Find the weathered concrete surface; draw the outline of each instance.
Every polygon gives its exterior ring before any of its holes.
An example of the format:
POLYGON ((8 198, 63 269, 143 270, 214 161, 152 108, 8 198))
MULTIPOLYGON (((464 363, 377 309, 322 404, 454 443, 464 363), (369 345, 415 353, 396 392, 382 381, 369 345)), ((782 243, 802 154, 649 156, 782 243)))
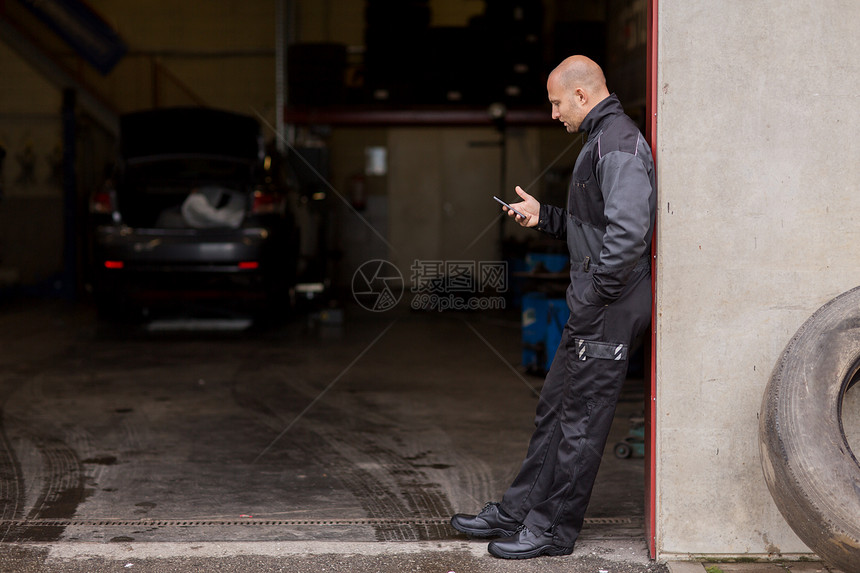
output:
POLYGON ((100 545, 96 547, 71 544, 60 546, 0 546, 0 570, 21 573, 97 573, 123 571, 150 573, 189 573, 217 571, 227 573, 266 572, 393 573, 416 572, 549 573, 561 570, 573 573, 597 573, 602 570, 614 573, 666 573, 666 566, 604 549, 562 557, 546 557, 522 561, 497 560, 486 552, 482 544, 464 542, 382 543, 313 543, 179 544, 100 545))
POLYGON ((668 562, 667 565, 669 573, 704 573, 705 570, 701 563, 697 562, 668 562))
MULTIPOLYGON (((809 551, 788 527, 772 502, 760 470, 757 430, 762 393, 777 357, 797 328, 823 303, 860 283, 856 262, 860 240, 860 162, 858 99, 860 41, 856 32, 860 3, 834 0, 802 5, 770 0, 755 3, 695 1, 659 3, 658 183, 660 187, 658 304, 657 529, 660 554, 783 554, 809 551)), ((858 424, 860 410, 845 411, 846 425, 858 424)))

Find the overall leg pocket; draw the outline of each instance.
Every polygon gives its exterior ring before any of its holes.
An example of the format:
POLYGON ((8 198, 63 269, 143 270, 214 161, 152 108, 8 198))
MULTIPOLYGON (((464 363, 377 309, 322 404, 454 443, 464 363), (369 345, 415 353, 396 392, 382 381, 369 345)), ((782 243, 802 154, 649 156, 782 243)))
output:
POLYGON ((571 284, 567 293, 567 302, 570 312, 569 324, 574 335, 585 338, 598 339, 603 337, 606 306, 594 304, 586 298, 586 294, 591 288, 591 273, 575 271, 571 273, 571 284))

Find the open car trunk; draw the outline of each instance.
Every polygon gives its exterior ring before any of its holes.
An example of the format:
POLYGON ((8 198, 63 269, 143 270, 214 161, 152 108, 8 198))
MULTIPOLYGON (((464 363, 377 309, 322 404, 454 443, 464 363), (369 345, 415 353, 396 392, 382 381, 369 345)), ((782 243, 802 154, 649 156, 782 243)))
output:
POLYGON ((127 226, 138 228, 207 228, 220 227, 235 228, 240 224, 250 204, 253 191, 251 168, 248 164, 220 159, 180 157, 127 166, 123 180, 116 190, 117 208, 127 226))
POLYGON ((251 203, 257 167, 263 156, 262 140, 257 123, 251 118, 227 112, 202 108, 173 108, 125 114, 121 119, 122 142, 121 147, 122 170, 116 183, 116 207, 126 225, 136 228, 235 228, 240 224, 251 203))

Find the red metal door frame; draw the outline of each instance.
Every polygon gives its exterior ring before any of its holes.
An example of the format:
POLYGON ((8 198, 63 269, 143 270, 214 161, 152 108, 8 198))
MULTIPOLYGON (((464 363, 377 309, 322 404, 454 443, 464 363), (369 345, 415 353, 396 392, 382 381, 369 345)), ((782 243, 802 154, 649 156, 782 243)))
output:
MULTIPOLYGON (((656 559, 656 378, 656 324, 658 318, 656 304, 656 252, 657 234, 655 229, 652 241, 652 317, 650 351, 650 388, 646 394, 648 402, 645 409, 646 417, 646 452, 645 483, 646 535, 651 559, 656 559)), ((658 0, 649 0, 647 8, 647 64, 646 81, 647 85, 646 108, 647 119, 646 126, 646 134, 656 166, 657 158, 656 132, 657 116, 657 68, 658 64, 657 45, 658 0)))

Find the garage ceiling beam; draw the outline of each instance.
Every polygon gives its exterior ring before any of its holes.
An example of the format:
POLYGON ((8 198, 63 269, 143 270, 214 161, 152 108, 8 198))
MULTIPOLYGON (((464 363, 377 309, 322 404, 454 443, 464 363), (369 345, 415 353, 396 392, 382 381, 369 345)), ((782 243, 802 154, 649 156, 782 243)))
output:
MULTIPOLYGON (((493 118, 489 111, 483 108, 453 109, 435 108, 391 109, 341 108, 336 109, 318 108, 299 108, 287 107, 284 116, 286 123, 299 125, 316 124, 325 124, 345 126, 379 125, 400 126, 419 126, 423 125, 436 127, 442 125, 467 126, 494 126, 493 118)), ((531 108, 506 110, 505 121, 507 125, 551 125, 553 121, 548 107, 544 109, 531 108)))

